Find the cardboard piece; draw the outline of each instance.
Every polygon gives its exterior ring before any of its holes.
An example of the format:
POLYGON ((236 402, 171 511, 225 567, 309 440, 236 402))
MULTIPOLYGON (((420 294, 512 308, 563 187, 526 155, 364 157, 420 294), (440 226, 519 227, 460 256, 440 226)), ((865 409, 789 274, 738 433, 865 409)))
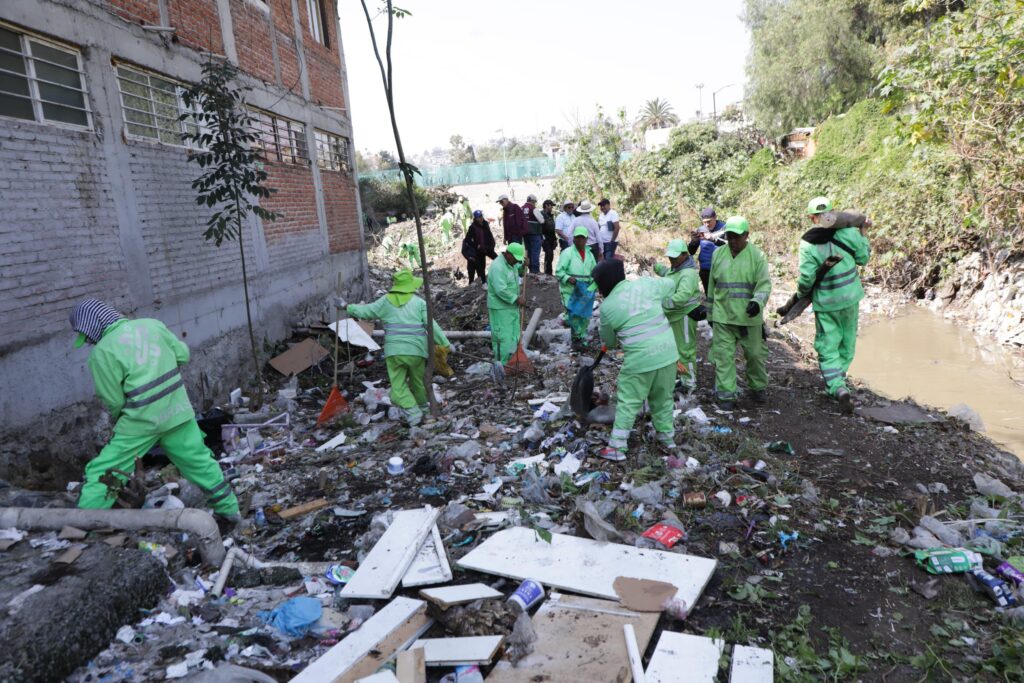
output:
POLYGON ((348 318, 329 324, 328 327, 338 335, 339 339, 352 345, 364 348, 371 352, 380 350, 382 348, 372 339, 373 325, 368 323, 348 318))
POLYGON ((729 683, 771 683, 774 679, 774 654, 772 650, 737 645, 733 646, 729 683))
POLYGON ((69 526, 64 526, 58 534, 58 539, 65 540, 81 540, 86 538, 88 532, 77 528, 69 526))
POLYGON ((724 648, 724 641, 693 635, 667 631, 663 631, 652 655, 645 673, 647 683, 714 683, 717 675, 720 657, 724 648))
POLYGON ((427 506, 421 509, 406 510, 395 512, 391 524, 373 548, 369 552, 352 577, 340 592, 341 596, 348 598, 382 599, 390 597, 408 570, 424 541, 433 529, 440 510, 427 506))
POLYGON ((117 534, 104 539, 104 543, 112 547, 122 547, 127 540, 127 534, 117 534))
POLYGON ((531 619, 538 637, 533 651, 514 668, 508 659, 500 660, 487 678, 488 683, 528 683, 539 680, 563 683, 594 683, 598 681, 617 681, 629 683, 632 679, 623 626, 632 623, 639 651, 643 653, 651 639, 660 615, 653 613, 641 613, 628 610, 614 602, 552 592, 531 619))
POLYGON ((502 593, 482 583, 474 583, 455 586, 447 586, 420 590, 419 595, 437 605, 442 609, 446 609, 450 607, 468 603, 483 599, 494 599, 503 597, 502 593))
POLYGON ((307 338, 269 361, 269 365, 284 376, 289 377, 300 373, 328 356, 329 352, 311 338, 307 338))
POLYGON ((399 653, 397 659, 397 677, 400 683, 426 683, 427 679, 426 676, 425 651, 421 648, 412 648, 399 653))
POLYGON ((411 648, 424 648, 426 667, 471 665, 475 664, 482 665, 489 664, 504 641, 505 637, 500 635, 487 636, 439 638, 422 639, 415 642, 411 648))
POLYGON ((277 514, 282 520, 287 520, 327 507, 328 503, 326 499, 320 498, 281 511, 277 514))
POLYGON ((83 544, 73 544, 62 553, 53 559, 54 563, 64 564, 68 565, 72 563, 80 557, 86 546, 83 544))
POLYGON ((671 600, 677 592, 677 587, 670 583, 645 579, 638 579, 619 576, 613 583, 613 587, 620 599, 621 604, 628 609, 640 612, 662 612, 666 601, 671 600))
POLYGON ((523 580, 529 578, 552 587, 611 600, 618 600, 613 584, 615 578, 627 572, 630 577, 669 581, 678 588, 677 597, 685 600, 688 605, 695 605, 716 567, 716 560, 658 550, 641 549, 620 544, 599 542, 594 540, 553 533, 551 543, 541 540, 529 527, 514 527, 495 532, 483 543, 458 561, 458 566, 486 573, 523 580))
POLYGON ((909 404, 894 403, 888 406, 874 406, 858 408, 856 412, 861 416, 886 424, 895 425, 940 422, 941 420, 920 408, 909 404))
POLYGON ((443 583, 451 581, 453 575, 445 548, 438 528, 435 524, 431 532, 424 541, 402 579, 402 584, 405 588, 425 585, 443 583))
POLYGON ((354 683, 361 678, 371 675, 398 652, 417 639, 434 623, 427 615, 425 602, 400 596, 396 598, 369 619, 357 630, 351 633, 294 677, 290 683, 354 683))

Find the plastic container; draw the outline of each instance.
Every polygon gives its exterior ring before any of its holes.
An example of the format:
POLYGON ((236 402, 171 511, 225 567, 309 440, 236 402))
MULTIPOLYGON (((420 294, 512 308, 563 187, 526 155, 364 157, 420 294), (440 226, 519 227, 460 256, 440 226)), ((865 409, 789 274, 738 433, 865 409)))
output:
POLYGON ((404 464, 401 457, 396 456, 391 458, 388 460, 387 469, 388 473, 392 475, 398 475, 404 473, 404 464))
POLYGON ((518 604, 524 612, 527 611, 540 602, 545 597, 545 592, 540 582, 530 579, 525 579, 507 600, 507 602, 518 604))

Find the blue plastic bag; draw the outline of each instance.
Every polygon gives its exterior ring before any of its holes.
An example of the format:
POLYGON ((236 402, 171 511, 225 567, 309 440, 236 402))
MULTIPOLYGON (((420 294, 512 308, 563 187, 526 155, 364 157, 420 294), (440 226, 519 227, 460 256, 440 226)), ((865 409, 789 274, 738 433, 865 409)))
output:
POLYGON ((302 637, 309 631, 313 624, 319 620, 322 614, 322 606, 320 600, 310 597, 296 597, 286 601, 272 610, 259 611, 256 616, 263 622, 275 627, 284 634, 295 637, 302 637))
POLYGON ((595 292, 590 290, 589 284, 578 279, 566 306, 568 312, 572 315, 581 318, 589 319, 593 314, 593 306, 595 298, 595 292))

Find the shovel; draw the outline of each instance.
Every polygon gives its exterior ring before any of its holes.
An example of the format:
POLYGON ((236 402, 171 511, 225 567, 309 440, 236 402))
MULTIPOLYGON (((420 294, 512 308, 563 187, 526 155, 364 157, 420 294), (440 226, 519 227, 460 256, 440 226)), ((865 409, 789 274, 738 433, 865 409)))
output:
POLYGON ((573 381, 569 399, 570 408, 577 417, 584 420, 593 408, 593 393, 594 387, 593 372, 605 354, 607 348, 602 346, 601 350, 595 358, 592 365, 581 367, 573 381))
MULTIPOLYGON (((348 411, 350 405, 340 391, 338 385, 339 356, 341 308, 346 304, 339 294, 335 299, 335 316, 337 329, 335 329, 334 370, 333 385, 325 404, 317 420, 318 426, 331 420, 339 414, 348 411)), ((341 282, 339 273, 339 291, 341 282)))
MULTIPOLYGON (((522 345, 522 337, 525 319, 524 317, 525 305, 520 310, 520 339, 515 352, 508 361, 505 366, 505 370, 514 374, 521 373, 532 373, 534 370, 532 363, 527 356, 522 345)), ((527 283, 528 277, 524 275, 522 295, 525 301, 527 283)))

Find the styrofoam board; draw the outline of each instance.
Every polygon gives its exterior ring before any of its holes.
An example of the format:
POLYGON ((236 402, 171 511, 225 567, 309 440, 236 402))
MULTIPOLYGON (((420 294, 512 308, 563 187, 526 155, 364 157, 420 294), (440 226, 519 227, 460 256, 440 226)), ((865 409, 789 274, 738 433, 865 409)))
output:
MULTIPOLYGON (((423 624, 416 629, 410 638, 417 638, 431 626, 434 620, 425 617, 426 605, 423 601, 399 596, 393 600, 354 631, 312 663, 292 679, 291 683, 331 683, 345 679, 348 672, 372 652, 380 648, 382 643, 394 632, 419 615, 423 616, 423 624)), ((396 644, 396 652, 406 642, 396 644)))
POLYGON ((435 524, 411 563, 402 580, 403 587, 413 587, 417 586, 444 583, 452 580, 453 575, 439 529, 435 524))
POLYGON ((316 452, 321 452, 330 450, 344 444, 347 438, 345 432, 340 432, 340 433, 328 441, 324 443, 315 449, 316 452))
POLYGON ((443 608, 469 603, 477 600, 499 598, 503 597, 502 593, 482 583, 475 583, 453 586, 446 586, 420 590, 419 594, 424 598, 439 605, 443 608))
POLYGON ((774 679, 774 654, 772 650, 739 645, 735 645, 733 649, 729 682, 734 683, 771 683, 774 679))
POLYGON ((421 509, 399 511, 395 513, 391 524, 360 565, 352 577, 340 592, 341 596, 348 598, 384 599, 391 596, 413 561, 424 540, 430 534, 440 510, 427 506, 421 509))
POLYGON ((379 672, 367 677, 359 679, 356 683, 400 683, 398 678, 392 672, 385 670, 386 671, 379 672))
POLYGON ((618 601, 613 585, 615 577, 621 576, 670 582, 678 588, 676 596, 694 606, 718 564, 712 559, 633 547, 553 533, 550 543, 540 539, 532 529, 525 527, 513 527, 496 532, 456 563, 461 567, 495 575, 519 579, 533 579, 545 585, 581 594, 618 601))
POLYGON ((426 666, 430 667, 445 666, 453 666, 477 664, 482 665, 490 663, 504 640, 504 635, 486 636, 441 638, 421 639, 412 644, 413 649, 423 647, 425 654, 426 666))
POLYGON ((664 631, 661 635, 645 672, 647 683, 713 683, 716 679, 719 666, 719 660, 724 648, 724 641, 683 633, 664 631))

